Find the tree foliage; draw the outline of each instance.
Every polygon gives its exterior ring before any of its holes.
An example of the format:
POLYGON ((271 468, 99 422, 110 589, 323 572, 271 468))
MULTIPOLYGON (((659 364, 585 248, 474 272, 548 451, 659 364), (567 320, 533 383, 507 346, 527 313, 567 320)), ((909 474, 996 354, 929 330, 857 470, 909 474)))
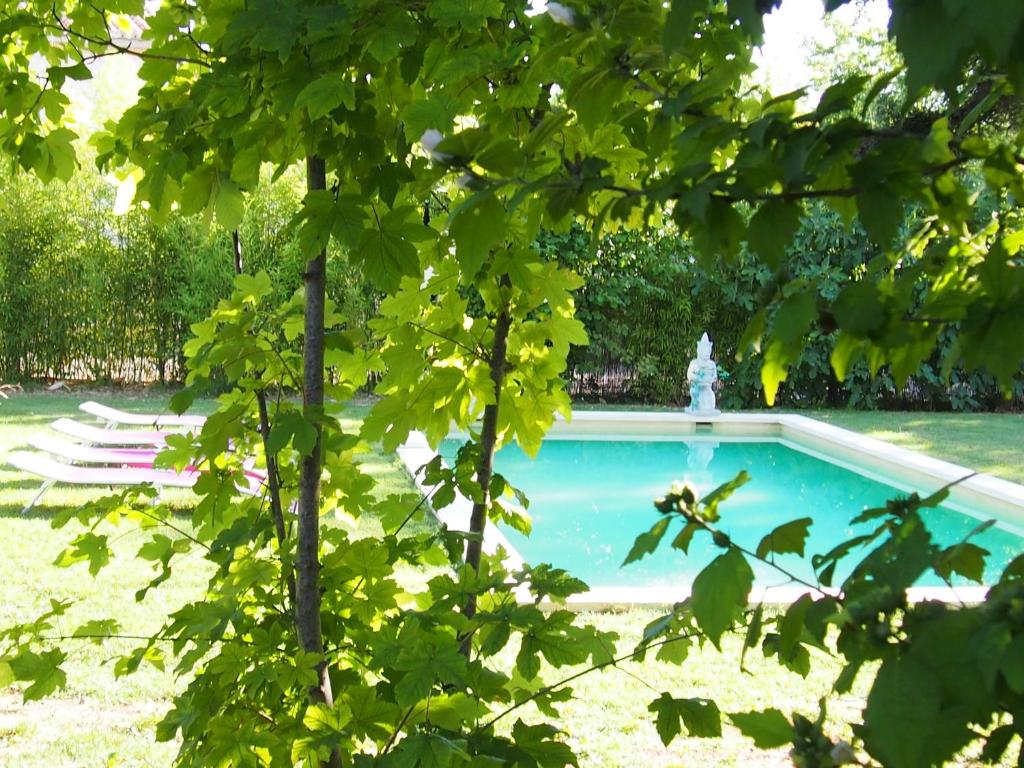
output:
MULTIPOLYGON (((723 552, 696 577, 692 596, 649 625, 642 644, 683 634, 717 643, 726 629, 744 633, 743 653, 756 648, 805 678, 810 670, 810 651, 836 654, 841 664, 831 694, 849 693, 856 679, 877 664, 861 718, 854 726, 855 746, 826 735, 827 702, 823 699, 815 722, 800 713, 788 715, 776 709, 726 715, 758 748, 793 743, 792 758, 798 768, 858 762, 861 749, 879 766, 944 765, 970 744, 979 740, 985 763, 998 762, 1019 730, 1020 620, 1023 554, 1009 563, 982 604, 966 605, 938 600, 911 602, 907 590, 928 572, 953 587, 955 577, 981 583, 987 551, 969 541, 995 521, 982 522, 961 541, 945 547, 932 540, 921 511, 940 504, 950 494, 947 487, 924 499, 916 494, 890 501, 884 508, 867 509, 850 522, 875 524, 875 529, 811 558, 814 576, 810 581, 798 577, 776 557, 787 553, 802 556, 812 520, 806 518, 785 523, 766 535, 755 551, 742 547, 725 534, 720 504, 749 478, 742 475, 699 500, 690 486, 676 487, 654 503, 660 516, 651 531, 660 531, 652 546, 643 547, 643 555, 654 551, 663 539, 685 554, 695 535, 708 535, 723 552), (766 617, 763 604, 750 609, 752 561, 757 561, 808 591, 776 616, 766 617)), ((666 691, 655 703, 661 732, 661 701, 672 696, 666 691)))
MULTIPOLYGON (((4 6, 0 146, 43 180, 70 177, 77 158, 62 88, 101 56, 141 58, 139 100, 94 140, 99 166, 137 168, 136 200, 158 218, 199 212, 229 230, 237 227, 265 163, 278 175, 303 162, 309 191, 293 221, 305 269, 303 291, 275 307, 269 277, 245 273, 188 345, 191 385, 175 402, 184 409, 194 388, 220 370, 232 386, 198 436, 173 440, 164 462, 203 468, 191 534, 175 524, 169 510, 127 493, 61 516, 87 526, 58 561, 101 569, 108 558, 102 524, 134 524, 148 535, 141 556, 157 563, 154 589, 183 552, 197 551, 218 567, 205 595, 171 615, 162 630, 115 664, 119 675, 170 657, 191 681, 159 726, 159 738, 183 738, 178 764, 571 765, 577 761, 554 725, 519 717, 528 703, 552 718, 565 687, 540 681, 542 665, 615 664, 614 643, 562 610, 541 611, 539 597, 563 598, 583 585, 545 565, 508 572, 499 555, 478 554, 488 518, 515 518, 502 499, 512 488, 490 472, 493 451, 512 439, 534 452, 556 413, 569 407, 561 379, 570 346, 585 340, 570 296, 579 279, 537 253, 536 235, 584 220, 593 234, 670 222, 693 242, 703 265, 735 264, 745 243, 772 274, 742 345, 762 350, 762 383, 770 404, 814 328, 837 332, 830 363, 841 380, 860 359, 904 382, 933 352, 941 332, 954 334, 948 364, 985 365, 1006 389, 1021 366, 1021 232, 1014 204, 977 223, 966 167, 978 168, 991 195, 1012 202, 1021 198, 1021 136, 973 132, 989 101, 955 123, 941 115, 925 131, 875 127, 860 114, 885 83, 856 75, 829 87, 810 111, 798 109, 799 93, 774 97, 749 91, 750 51, 762 33, 762 14, 778 3, 628 0, 526 9, 503 0, 433 0, 404 4, 375 0, 256 0, 251 5, 42 2, 4 6), (471 434, 452 469, 429 464, 435 508, 451 502, 456 487, 474 503, 472 529, 403 535, 427 499, 375 496, 357 458, 367 439, 392 450, 415 428, 435 447, 453 422, 471 434), (861 276, 824 301, 812 276, 793 278, 784 257, 808 201, 818 199, 859 222, 879 250, 861 276), (344 310, 324 301, 323 251, 333 240, 388 296, 371 328, 380 350, 344 326, 344 310), (373 370, 382 371, 379 401, 360 435, 345 432, 335 410, 373 370), (407 597, 392 576, 398 562, 448 563, 423 591, 407 597), (376 514, 385 534, 357 540, 331 516, 376 514), (274 477, 258 497, 245 497, 247 456, 254 456, 274 477), (905 202, 922 210, 921 226, 904 237, 900 228, 905 202), (518 648, 513 673, 498 670, 493 657, 509 644, 518 648), (116 31, 145 20, 139 42, 116 31), (279 395, 301 388, 303 408, 279 395)), ((875 759, 898 766, 936 762, 976 737, 971 725, 1016 708, 1013 622, 983 686, 967 686, 939 662, 951 647, 969 647, 983 615, 1016 589, 1013 577, 978 609, 904 605, 905 590, 926 568, 972 574, 977 551, 936 552, 911 500, 881 513, 876 548, 842 584, 842 596, 794 602, 764 650, 797 670, 835 624, 853 675, 861 658, 883 664, 857 736, 875 759), (916 685, 929 695, 929 724, 901 705, 892 692, 916 685), (940 624, 914 624, 930 610, 940 624)), ((1001 91, 1020 92, 1024 5, 1008 0, 981 14, 957 1, 893 0, 892 37, 906 64, 909 95, 941 89, 954 110, 977 61, 1001 91)), ((720 637, 745 625, 755 641, 766 620, 745 606, 752 579, 747 553, 716 532, 723 554, 696 580, 692 599, 651 630, 646 647, 720 637)), ((57 604, 37 621, 4 630, 1 669, 33 699, 61 686, 66 639, 51 635, 57 604)), ((763 747, 789 739, 803 764, 841 763, 816 724, 770 710, 729 717, 763 747)), ((713 525, 737 480, 700 501, 683 490, 658 505, 665 514, 635 555, 657 548, 672 518, 685 519, 677 545, 713 525)), ((668 694, 651 703, 661 738, 717 733, 717 706, 668 694)), ((766 539, 790 551, 800 543, 798 525, 766 539)), ((829 582, 841 550, 818 562, 821 580, 829 582)))

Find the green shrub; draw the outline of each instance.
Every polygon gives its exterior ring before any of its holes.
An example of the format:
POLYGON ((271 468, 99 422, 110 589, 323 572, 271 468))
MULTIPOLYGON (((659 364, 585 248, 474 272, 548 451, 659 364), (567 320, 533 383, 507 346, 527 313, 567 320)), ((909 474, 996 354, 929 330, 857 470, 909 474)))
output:
MULTIPOLYGON (((546 234, 539 239, 540 249, 584 275, 587 284, 577 293, 577 309, 590 337, 590 346, 574 349, 569 361, 570 392, 579 399, 669 404, 688 402, 685 372, 701 333, 707 331, 715 344, 715 358, 729 376, 720 386, 719 402, 726 409, 763 407, 759 356, 748 349, 740 361, 736 357, 746 325, 777 277, 761 262, 745 253, 733 264, 717 263, 712 270, 701 265, 691 244, 670 234, 625 232, 604 238, 596 247, 581 228, 562 234, 546 234)), ((887 367, 872 376, 864 363, 857 365, 844 383, 835 379, 829 363, 833 340, 829 332, 815 330, 778 394, 777 403, 786 407, 906 408, 940 410, 970 410, 1006 407, 1007 402, 991 374, 954 367, 948 382, 940 374, 943 358, 953 347, 954 331, 941 333, 935 353, 903 387, 898 387, 887 367)), ((822 205, 810 206, 786 258, 788 277, 806 279, 826 302, 832 302, 846 282, 864 272, 877 251, 858 224, 847 226, 833 210, 822 205)), ((980 218, 990 215, 996 201, 982 199, 975 209, 980 218)), ((1024 377, 1018 377, 1011 404, 1019 406, 1024 395, 1024 377)), ((912 211, 905 226, 914 225, 912 211)))
MULTIPOLYGON (((137 208, 120 217, 113 213, 114 188, 95 173, 83 170, 68 183, 45 186, 25 175, 0 175, 5 193, 0 208, 0 380, 51 378, 131 383, 178 380, 183 376, 182 346, 190 336, 190 325, 206 317, 219 299, 230 293, 234 268, 231 233, 208 228, 199 219, 173 215, 165 222, 156 223, 137 208)), ((287 177, 252 194, 241 229, 245 271, 265 270, 272 275, 281 302, 301 285, 303 264, 288 224, 300 202, 300 179, 287 177)), ((339 252, 330 252, 330 296, 363 322, 373 313, 377 298, 339 252)))

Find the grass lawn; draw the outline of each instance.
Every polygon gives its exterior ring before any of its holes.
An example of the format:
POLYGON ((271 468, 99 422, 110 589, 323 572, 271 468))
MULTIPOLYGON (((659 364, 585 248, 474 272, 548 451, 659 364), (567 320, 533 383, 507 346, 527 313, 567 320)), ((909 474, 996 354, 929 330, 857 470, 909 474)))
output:
MULTIPOLYGON (((814 713, 835 669, 829 661, 818 665, 806 681, 752 655, 746 660, 752 675, 739 672, 737 643, 726 643, 723 654, 710 649, 693 653, 681 668, 654 661, 629 664, 584 678, 576 686, 577 698, 563 707, 563 728, 585 766, 787 766, 786 748, 763 753, 727 725, 722 739, 677 739, 668 750, 661 745, 646 705, 664 689, 678 696, 715 697, 726 712, 768 707, 814 713)), ((72 534, 72 526, 55 532, 48 523, 55 511, 103 494, 103 490, 53 488, 30 515, 19 511, 38 486, 37 480, 3 465, 5 453, 23 444, 28 435, 59 416, 73 416, 85 395, 24 394, 0 401, 0 626, 35 615, 50 597, 81 600, 64 622, 69 629, 89 618, 117 617, 128 634, 154 629, 169 610, 201 594, 209 570, 197 559, 194 568, 176 568, 174 578, 143 604, 135 603, 132 593, 152 576, 150 565, 131 557, 139 543, 128 536, 115 543, 120 556, 94 580, 83 565, 61 570, 49 565, 72 534)), ((67 688, 52 698, 23 707, 16 690, 0 691, 0 765, 26 768, 66 766, 169 766, 177 746, 153 743, 152 730, 182 681, 150 668, 116 682, 105 660, 113 649, 83 644, 74 654, 67 688)), ((1024 438, 1024 420, 1020 416, 827 412, 812 415, 968 466, 1024 483, 1024 472, 1010 450, 1024 438)), ((587 615, 586 619, 622 635, 620 650, 631 648, 655 612, 640 609, 587 615)), ((409 481, 395 460, 374 454, 366 461, 384 490, 408 487, 409 481)), ((103 394, 102 400, 121 407, 147 411, 162 411, 166 396, 103 394)), ((854 715, 863 703, 852 696, 835 704, 830 711, 838 722, 854 715)), ((355 406, 350 412, 353 426, 366 410, 355 406)), ((549 671, 548 678, 557 679, 570 671, 549 671)), ((210 410, 212 403, 197 403, 197 410, 210 410)))
POLYGON ((861 412, 843 410, 839 411, 809 411, 802 414, 851 430, 864 433, 885 441, 955 463, 974 470, 1024 484, 1024 454, 1020 451, 1024 437, 1024 415, 1010 413, 988 414, 861 412))

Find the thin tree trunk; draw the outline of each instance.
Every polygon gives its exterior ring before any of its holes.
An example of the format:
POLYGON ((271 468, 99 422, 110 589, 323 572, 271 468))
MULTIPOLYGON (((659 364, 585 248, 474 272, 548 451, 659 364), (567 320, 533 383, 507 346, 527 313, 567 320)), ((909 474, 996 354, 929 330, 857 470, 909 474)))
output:
MULTIPOLYGON (((305 417, 314 423, 317 437, 312 452, 302 458, 299 484, 295 614, 299 645, 306 652, 322 654, 324 649, 321 627, 319 536, 322 419, 324 408, 324 328, 326 285, 326 249, 307 262, 304 279, 306 305, 305 310, 303 368, 303 412, 305 417)), ((333 705, 333 696, 326 663, 322 662, 318 668, 318 683, 309 689, 309 699, 313 701, 333 705)), ((307 191, 326 190, 325 161, 321 158, 313 156, 307 158, 307 191)), ((328 765, 341 767, 340 755, 334 750, 328 765)))
MULTIPOLYGON (((261 388, 256 391, 259 416, 259 428, 267 464, 267 478, 269 499, 279 551, 284 551, 287 537, 280 491, 280 476, 278 470, 277 456, 269 450, 270 424, 269 411, 267 403, 266 390, 261 388)), ((296 590, 294 572, 282 564, 282 570, 286 583, 289 601, 288 606, 289 610, 295 610, 296 590)), ((235 275, 243 274, 242 246, 238 231, 234 229, 232 236, 235 275)))
MULTIPOLYGON (((270 431, 269 415, 265 390, 259 389, 256 393, 258 403, 260 420, 260 431, 266 457, 268 490, 271 510, 278 542, 279 552, 283 553, 286 548, 287 534, 282 507, 280 489, 280 479, 278 468, 277 457, 267 449, 270 431)), ((296 585, 293 571, 282 562, 282 570, 287 589, 289 610, 295 611, 296 601, 296 585)))
MULTIPOLYGON (((281 501, 280 488, 280 476, 278 470, 277 456, 269 450, 270 423, 266 392, 263 388, 256 390, 259 416, 259 428, 267 464, 267 478, 269 499, 279 551, 284 551, 287 534, 281 501)), ((238 231, 232 230, 233 261, 235 274, 240 276, 245 271, 242 257, 242 245, 238 231)), ((295 609, 296 589, 293 571, 282 566, 282 570, 286 583, 289 601, 288 606, 291 611, 295 609)))
MULTIPOLYGON (((500 402, 506 369, 507 341, 512 319, 506 310, 502 312, 497 319, 490 357, 491 379, 494 386, 495 402, 485 407, 481 430, 480 453, 476 468, 476 479, 481 491, 480 499, 474 503, 471 514, 469 531, 472 536, 467 543, 466 563, 475 570, 479 570, 482 551, 482 541, 487 521, 487 511, 491 501, 490 486, 493 473, 493 460, 497 438, 497 430, 500 408, 500 402)), ((477 595, 469 596, 462 610, 465 616, 470 619, 475 615, 477 606, 477 595)), ((471 634, 462 640, 460 651, 467 659, 471 653, 471 634)), ((502 281, 502 285, 508 285, 508 280, 506 276, 502 281)))

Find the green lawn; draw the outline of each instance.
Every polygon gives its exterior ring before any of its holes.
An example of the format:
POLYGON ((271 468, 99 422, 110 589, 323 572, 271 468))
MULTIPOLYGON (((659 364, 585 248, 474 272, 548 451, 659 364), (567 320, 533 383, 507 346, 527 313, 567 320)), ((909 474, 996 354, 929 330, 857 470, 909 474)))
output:
MULTIPOLYGON (((714 696, 726 712, 769 707, 814 713, 818 698, 826 693, 833 668, 826 660, 805 681, 751 655, 747 662, 752 675, 739 672, 737 643, 727 643, 723 654, 710 649, 693 654, 681 668, 653 661, 629 664, 585 678, 577 685, 577 698, 564 707, 564 727, 584 766, 779 766, 787 764, 785 749, 762 753, 730 727, 718 740, 678 739, 669 750, 661 745, 646 706, 663 689, 681 696, 714 696)), ((194 568, 177 568, 173 579, 159 589, 159 597, 137 605, 131 595, 151 577, 150 565, 131 558, 137 543, 129 536, 116 542, 122 556, 93 580, 82 565, 60 570, 50 565, 72 530, 53 531, 48 522, 56 510, 102 494, 102 490, 54 488, 30 515, 20 515, 21 506, 30 498, 39 482, 2 465, 5 453, 21 445, 29 434, 61 415, 73 416, 84 395, 24 394, 0 401, 0 625, 33 615, 51 596, 82 601, 64 621, 71 628, 88 618, 118 617, 127 632, 152 630, 169 610, 201 593, 208 571, 198 559, 194 568)), ((151 668, 116 682, 104 661, 112 649, 85 644, 73 655, 68 688, 53 698, 24 707, 16 691, 0 692, 0 765, 27 768, 63 766, 168 766, 176 746, 155 744, 150 733, 180 682, 151 668)), ((954 462, 1024 481, 1024 473, 1009 451, 1024 438, 1024 420, 1017 416, 989 415, 815 413, 817 417, 928 452, 954 462)), ((632 646, 655 613, 640 609, 588 615, 586 619, 622 635, 621 651, 632 646)), ((368 459, 369 468, 385 490, 408 487, 409 480, 394 459, 376 455, 368 459)), ((145 411, 162 410, 165 396, 102 395, 104 402, 145 411)), ((858 710, 862 703, 852 696, 831 707, 838 722, 858 710)), ((353 426, 366 410, 357 407, 350 410, 353 426)), ((208 402, 197 404, 198 411, 212 408, 208 402)))
POLYGON ((860 412, 844 411, 809 411, 802 414, 842 427, 867 434, 880 439, 979 471, 1019 483, 1024 483, 1024 453, 1020 450, 1024 439, 1024 414, 991 414, 860 412))

